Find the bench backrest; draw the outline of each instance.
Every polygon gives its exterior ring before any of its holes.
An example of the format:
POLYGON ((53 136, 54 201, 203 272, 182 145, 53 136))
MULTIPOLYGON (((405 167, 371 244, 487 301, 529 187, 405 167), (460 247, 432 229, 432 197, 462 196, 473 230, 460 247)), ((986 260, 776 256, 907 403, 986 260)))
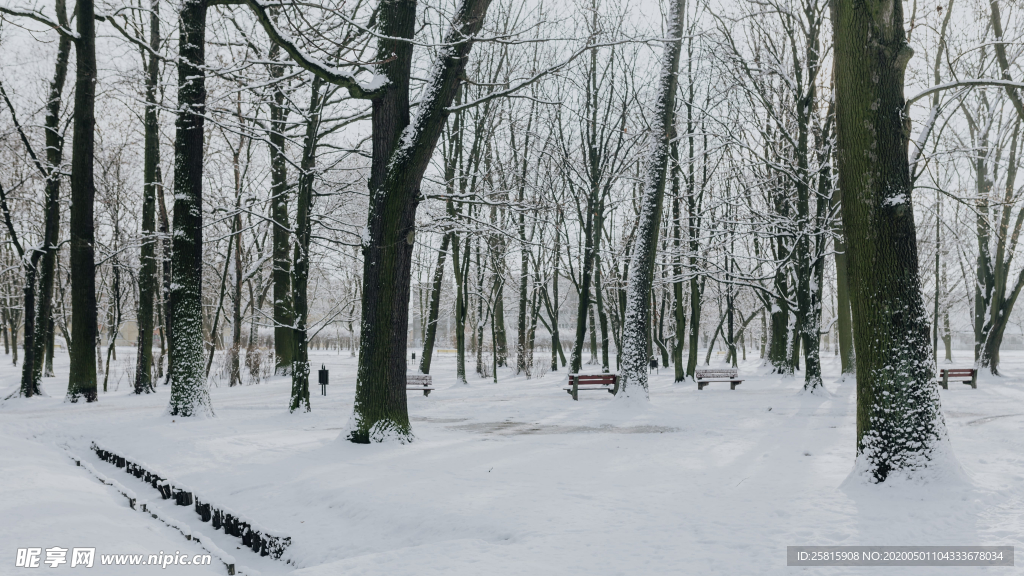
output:
POLYGON ((416 374, 407 374, 407 385, 418 386, 430 386, 432 383, 432 375, 416 374))
POLYGON ((700 369, 696 370, 696 378, 700 379, 705 378, 735 378, 738 373, 737 369, 733 368, 731 369, 700 369))
POLYGON ((975 372, 975 369, 940 369, 940 375, 947 375, 951 377, 966 376, 973 376, 975 372))
POLYGON ((617 380, 618 375, 609 373, 610 374, 569 374, 570 383, 576 380, 578 384, 583 385, 587 384, 594 385, 614 385, 617 380))

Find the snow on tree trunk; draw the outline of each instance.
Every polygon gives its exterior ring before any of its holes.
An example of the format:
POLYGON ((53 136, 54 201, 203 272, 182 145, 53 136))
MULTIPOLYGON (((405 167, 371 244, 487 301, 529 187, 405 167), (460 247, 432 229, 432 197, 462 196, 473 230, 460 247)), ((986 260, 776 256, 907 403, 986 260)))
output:
POLYGON ((379 51, 390 56, 378 67, 391 81, 383 95, 373 101, 373 166, 371 170, 369 210, 363 242, 364 263, 361 338, 355 402, 347 436, 352 442, 364 443, 394 440, 405 442, 412 440, 406 397, 406 346, 412 251, 415 240, 415 213, 419 199, 421 182, 449 114, 448 110, 460 85, 474 37, 481 29, 490 0, 464 0, 456 11, 444 43, 428 77, 414 121, 406 125, 409 110, 408 91, 412 44, 390 38, 413 36, 416 12, 415 2, 382 2, 377 21, 381 35, 379 51))
POLYGON ((171 308, 173 331, 170 352, 170 380, 172 385, 169 409, 171 415, 186 417, 212 413, 206 381, 203 354, 202 303, 202 194, 204 127, 206 99, 204 64, 205 48, 206 0, 184 0, 180 15, 180 62, 178 68, 178 114, 176 122, 172 254, 171 308))
POLYGON ((913 53, 906 41, 901 3, 893 0, 839 0, 831 5, 834 37, 839 186, 842 190, 842 214, 846 240, 857 369, 857 473, 876 483, 892 477, 924 477, 926 469, 938 471, 938 461, 949 449, 933 372, 927 316, 922 302, 908 160, 909 120, 904 113, 904 75, 907 62, 913 53))
POLYGON ((675 135, 675 102, 678 80, 678 68, 682 43, 682 22, 685 0, 678 0, 670 5, 668 36, 664 50, 658 98, 651 127, 650 152, 628 279, 625 317, 623 327, 623 346, 620 389, 617 395, 622 398, 648 398, 648 354, 651 319, 651 294, 654 268, 671 142, 675 135))
MULTIPOLYGON (((288 209, 290 190, 287 175, 287 159, 285 155, 286 139, 286 124, 289 110, 285 103, 285 95, 281 79, 284 74, 284 65, 273 64, 269 67, 271 80, 275 81, 270 107, 269 142, 271 169, 271 208, 273 223, 273 303, 275 362, 275 375, 288 375, 291 369, 295 347, 292 339, 294 320, 290 250, 290 227, 288 209)), ((268 54, 271 61, 276 63, 280 54, 280 46, 273 44, 268 54)))
MULTIPOLYGON (((52 306, 59 236, 61 175, 59 169, 63 159, 64 138, 60 130, 62 95, 66 79, 72 40, 62 34, 58 46, 54 77, 50 85, 49 100, 46 105, 45 134, 47 165, 48 174, 45 186, 46 195, 44 233, 44 251, 39 272, 39 287, 36 318, 37 326, 36 330, 33 372, 32 378, 34 386, 39 388, 42 375, 53 376, 52 363, 52 345, 53 339, 52 306), (46 364, 44 372, 44 359, 46 364)), ((57 1, 56 8, 58 20, 66 27, 66 9, 63 1, 57 1)))

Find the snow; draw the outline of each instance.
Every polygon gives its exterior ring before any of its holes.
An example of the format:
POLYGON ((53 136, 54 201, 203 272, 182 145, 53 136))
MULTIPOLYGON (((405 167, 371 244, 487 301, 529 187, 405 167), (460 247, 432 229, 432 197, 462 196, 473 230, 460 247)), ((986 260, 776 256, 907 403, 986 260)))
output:
MULTIPOLYGON (((1004 378, 981 374, 977 390, 955 384, 940 392, 954 465, 926 482, 911 477, 875 485, 855 474, 855 378, 839 383, 839 359, 823 351, 826 394, 802 394, 803 376, 772 376, 755 359, 740 364, 743 383, 734 391, 719 383, 698 392, 694 383, 673 384, 671 368, 650 376, 650 403, 616 403, 607 393, 583 392, 575 403, 563 390, 565 371, 527 380, 500 369, 498 385, 470 374, 468 385, 456 385, 454 356, 434 355, 434 393, 408 395, 414 442, 353 445, 340 436, 352 411, 357 362, 347 354, 310 352, 310 361, 332 371, 327 397, 313 393, 312 412, 289 414, 290 378, 277 376, 255 386, 210 388, 215 417, 183 419, 166 415, 170 387, 159 385, 155 394, 134 396, 127 381, 135 366, 132 347, 122 347, 112 371, 110 391, 91 404, 63 402, 69 357, 59 352, 54 361, 59 377, 42 380, 47 397, 8 399, 0 407, 0 537, 0 574, 13 569, 17 547, 96 546, 98 553, 215 553, 212 566, 167 566, 170 574, 225 574, 220 557, 230 558, 242 574, 348 575, 495 574, 785 574, 813 572, 785 566, 787 545, 1022 545, 1024 490, 1024 352, 1002 352, 1004 378), (198 517, 190 506, 176 506, 147 484, 94 456, 92 442, 139 463, 276 535, 292 537, 281 561, 260 557, 198 517), (122 492, 133 494, 160 518, 132 509, 122 492)), ((0 355, 0 399, 17 390, 19 371, 0 355)), ((955 574, 1017 574, 1014 568, 959 568, 955 574)), ((871 573, 920 575, 948 571, 920 568, 889 568, 871 573)), ((865 568, 813 568, 814 575, 865 574, 865 568)), ((143 573, 138 569, 95 566, 91 574, 143 573)), ((956 366, 969 366, 970 351, 959 351, 956 366)))

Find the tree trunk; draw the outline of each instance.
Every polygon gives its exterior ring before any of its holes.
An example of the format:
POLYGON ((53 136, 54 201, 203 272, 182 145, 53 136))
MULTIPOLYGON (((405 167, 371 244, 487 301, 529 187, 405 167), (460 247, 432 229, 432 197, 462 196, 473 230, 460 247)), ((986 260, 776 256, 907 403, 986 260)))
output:
MULTIPOLYGON (((289 189, 287 179, 287 160, 285 155, 286 137, 285 132, 288 113, 281 81, 285 68, 279 64, 272 64, 269 68, 271 81, 274 82, 273 95, 270 105, 270 131, 268 137, 270 148, 271 174, 271 209, 273 224, 273 267, 275 375, 288 375, 291 370, 295 346, 292 340, 294 332, 294 315, 292 298, 290 250, 290 225, 288 213, 289 189)), ((270 61, 276 62, 280 56, 280 47, 274 43, 269 52, 270 61)))
POLYGON ((178 77, 178 115, 176 119, 175 158, 171 283, 170 289, 172 330, 169 377, 172 385, 169 411, 172 416, 190 417, 203 413, 212 413, 203 364, 202 293, 202 224, 204 119, 206 99, 204 63, 205 57, 206 0, 184 0, 179 19, 180 31, 178 77))
POLYGON ((228 248, 224 263, 220 284, 217 303, 213 317, 210 324, 209 337, 209 351, 206 362, 204 372, 204 381, 209 378, 209 374, 211 369, 220 336, 220 319, 223 312, 223 306, 226 295, 227 281, 229 271, 232 266, 231 258, 234 245, 233 236, 237 231, 232 227, 231 233, 228 237, 228 248))
POLYGON ((594 214, 597 203, 597 187, 593 187, 587 202, 587 211, 584 228, 584 249, 578 303, 576 332, 570 359, 569 374, 576 374, 580 372, 582 364, 582 354, 587 332, 587 319, 591 304, 590 297, 595 252, 594 241, 595 231, 594 214))
POLYGON ((652 120, 652 138, 643 196, 641 202, 627 288, 627 309, 624 322, 621 382, 618 396, 648 399, 648 363, 647 354, 649 333, 651 292, 670 150, 670 145, 675 136, 675 105, 682 38, 682 20, 686 0, 678 0, 670 5, 667 35, 670 40, 665 40, 660 86, 657 94, 656 115, 652 120))
POLYGON ((90 402, 97 400, 97 367, 94 354, 97 344, 97 314, 95 286, 94 223, 93 217, 95 190, 93 174, 94 148, 96 66, 94 4, 93 0, 79 0, 77 6, 76 77, 72 159, 70 223, 70 266, 72 289, 72 337, 75 345, 71 350, 69 383, 67 397, 70 402, 77 402, 80 397, 90 402))
POLYGON ((595 296, 595 306, 597 310, 597 319, 600 330, 600 348, 602 373, 608 373, 610 368, 609 363, 609 348, 608 319, 604 304, 604 297, 602 277, 602 266, 600 253, 595 254, 594 288, 595 296))
POLYGON ((52 290, 51 295, 50 315, 46 318, 47 326, 47 330, 45 336, 45 362, 43 376, 50 378, 55 377, 53 366, 54 343, 55 331, 55 323, 53 318, 52 297, 52 290))
POLYGON ((674 140, 671 147, 672 167, 672 188, 673 226, 672 230, 673 246, 673 276, 672 285, 674 304, 673 309, 675 324, 672 358, 674 366, 674 382, 681 382, 685 380, 686 374, 686 367, 683 361, 683 349, 686 332, 686 320, 684 304, 683 256, 683 245, 681 239, 682 224, 680 191, 678 143, 674 140))
MULTIPOLYGON (((160 160, 157 94, 159 75, 159 59, 156 54, 150 54, 147 67, 144 151, 144 173, 142 219, 142 243, 140 259, 138 317, 138 349, 134 390, 136 394, 154 392, 152 373, 152 357, 154 322, 154 308, 158 279, 156 253, 157 242, 156 231, 156 189, 158 185, 157 171, 160 160)), ((160 35, 159 28, 159 0, 150 0, 150 47, 154 52, 159 50, 160 35)))
POLYGON ((507 366, 508 349, 504 315, 504 302, 503 291, 504 287, 503 266, 499 265, 503 263, 503 256, 495 255, 494 260, 495 264, 493 274, 493 289, 494 299, 492 317, 493 346, 494 360, 496 366, 507 366))
POLYGON ((313 77, 311 93, 299 178, 296 219, 296 242, 294 250, 293 276, 292 285, 294 292, 295 329, 292 339, 294 345, 293 364, 291 369, 292 381, 290 411, 301 410, 310 411, 308 343, 308 299, 309 253, 312 231, 312 211, 315 197, 314 188, 316 169, 316 160, 322 104, 321 94, 323 82, 317 75, 313 77))
POLYGON ((242 304, 241 306, 243 280, 242 257, 242 224, 240 206, 236 206, 237 211, 234 220, 234 226, 235 234, 233 240, 235 244, 234 263, 235 274, 233 290, 232 308, 232 344, 230 352, 229 369, 229 387, 241 385, 240 358, 242 318, 242 304))
POLYGON ((484 261, 482 257, 481 242, 480 238, 477 237, 474 248, 477 274, 476 279, 477 284, 476 287, 477 294, 476 301, 476 313, 475 338, 477 342, 476 353, 476 371, 482 378, 485 374, 483 350, 484 344, 485 311, 484 302, 484 261))
POLYGON ((409 126, 409 83, 413 44, 393 38, 412 38, 415 26, 416 2, 399 0, 381 4, 377 17, 380 61, 378 69, 390 82, 373 102, 373 159, 370 181, 370 201, 365 241, 363 247, 364 259, 361 342, 354 407, 348 438, 357 444, 393 439, 403 442, 412 440, 406 397, 406 346, 412 250, 414 242, 415 213, 420 196, 420 184, 443 128, 451 104, 459 87, 474 36, 481 30, 489 0, 465 0, 456 11, 445 39, 446 47, 435 62, 414 122, 409 126))
POLYGON ((443 285, 444 269, 448 248, 453 233, 449 232, 442 236, 442 243, 437 256, 437 261, 434 271, 427 322, 422 354, 421 355, 419 370, 421 374, 429 374, 433 351, 436 337, 440 298, 443 285))
POLYGON ((836 275, 837 316, 837 329, 842 375, 855 374, 855 360, 847 265, 847 252, 844 238, 845 234, 842 227, 841 202, 841 189, 837 188, 833 193, 833 203, 838 205, 839 215, 837 219, 836 233, 834 240, 836 275))
POLYGON ((456 381, 460 384, 467 384, 465 365, 465 352, 466 346, 465 329, 467 313, 467 303, 468 291, 467 287, 468 277, 470 242, 466 238, 464 248, 460 254, 460 239, 458 234, 452 233, 452 239, 453 267, 456 283, 455 331, 457 360, 456 371, 456 381))
MULTIPOLYGON (((53 297, 59 236, 61 175, 59 170, 63 159, 64 140, 60 130, 60 112, 72 40, 64 35, 59 38, 54 78, 51 83, 45 123, 46 154, 48 175, 45 185, 46 194, 43 253, 38 274, 39 282, 35 320, 37 325, 42 326, 42 334, 37 334, 34 341, 33 381, 38 388, 42 376, 52 377, 53 335, 53 297)), ((68 27, 64 0, 57 0, 56 11, 58 20, 63 26, 68 27)))
MULTIPOLYGON (((110 296, 111 302, 109 306, 109 312, 110 325, 108 331, 108 346, 106 358, 106 369, 104 373, 103 388, 104 393, 108 391, 108 382, 112 356, 116 361, 116 339, 119 332, 121 321, 121 298, 120 275, 120 265, 115 259, 112 263, 112 286, 110 296)), ((118 236, 115 230, 115 238, 118 236)))
POLYGON ((913 52, 905 41, 902 3, 891 0, 839 0, 831 4, 834 37, 839 186, 843 193, 843 221, 846 237, 857 368, 857 440, 858 468, 877 482, 884 482, 891 474, 912 475, 929 464, 946 435, 933 375, 927 319, 921 295, 908 159, 909 129, 903 92, 905 67, 913 52))
POLYGON ((173 314, 171 296, 171 267, 172 249, 170 231, 170 225, 164 195, 164 187, 162 181, 161 172, 158 165, 157 176, 157 196, 159 223, 159 234, 161 238, 161 294, 162 298, 161 305, 161 316, 163 320, 163 337, 167 351, 167 361, 165 385, 170 384, 171 370, 171 359, 170 350, 173 345, 173 314))

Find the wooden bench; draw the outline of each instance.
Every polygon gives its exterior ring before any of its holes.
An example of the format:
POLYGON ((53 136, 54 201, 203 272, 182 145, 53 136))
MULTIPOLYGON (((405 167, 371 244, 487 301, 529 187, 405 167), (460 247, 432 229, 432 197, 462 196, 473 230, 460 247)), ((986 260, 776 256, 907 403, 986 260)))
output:
POLYGON ((737 378, 739 372, 734 367, 727 369, 698 369, 695 374, 698 385, 698 390, 703 390, 710 382, 730 382, 730 390, 735 390, 736 386, 744 381, 737 378))
POLYGON ((943 389, 948 390, 948 383, 950 379, 956 380, 960 379, 964 384, 969 385, 975 390, 977 387, 977 370, 972 368, 962 369, 948 369, 944 368, 940 370, 940 378, 939 383, 943 389))
POLYGON ((574 398, 578 402, 578 394, 580 391, 593 390, 603 390, 607 391, 613 395, 617 394, 619 385, 618 374, 569 374, 568 386, 562 388, 574 398))
POLYGON ((423 374, 407 374, 407 382, 406 391, 418 391, 422 390, 424 396, 429 396, 430 391, 435 390, 432 386, 432 376, 423 374))

